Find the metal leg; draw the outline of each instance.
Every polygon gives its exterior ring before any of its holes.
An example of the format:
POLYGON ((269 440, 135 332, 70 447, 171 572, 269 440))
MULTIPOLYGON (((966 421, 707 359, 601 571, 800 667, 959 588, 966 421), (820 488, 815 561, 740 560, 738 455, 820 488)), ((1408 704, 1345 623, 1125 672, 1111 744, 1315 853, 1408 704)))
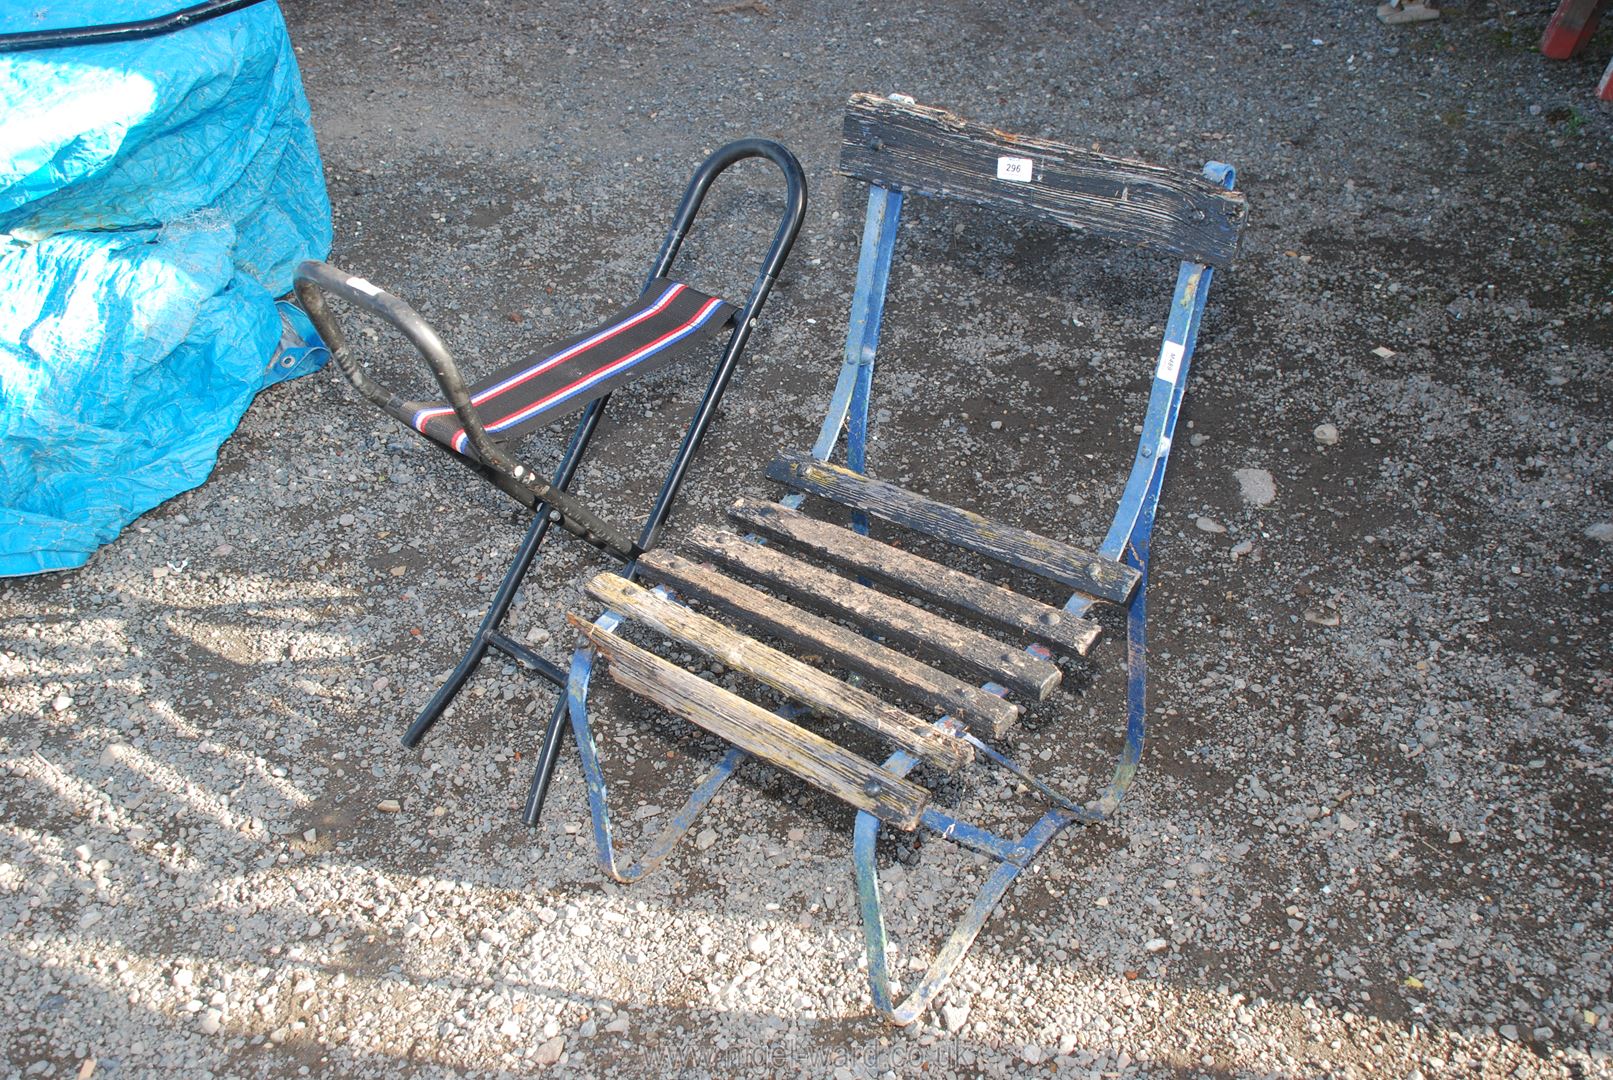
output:
POLYGON ((568 714, 568 698, 563 692, 558 698, 545 730, 544 737, 535 765, 533 776, 523 810, 522 821, 529 826, 535 826, 539 821, 561 748, 565 729, 565 720, 568 714))
MULTIPOLYGON (((404 747, 415 748, 454 699, 485 656, 488 649, 496 644, 494 640, 521 584, 540 551, 551 524, 547 507, 540 503, 511 564, 465 656, 433 696, 402 738, 404 747)), ((581 417, 552 483, 559 489, 569 488, 609 400, 608 395, 591 403, 581 417)))
POLYGON ((902 207, 902 193, 874 185, 870 191, 844 360, 831 401, 812 452, 818 460, 828 460, 849 420, 847 468, 863 472, 871 378, 883 314, 883 307, 902 207))
POLYGON ((466 654, 433 696, 402 738, 404 747, 415 748, 438 720, 478 666, 490 647, 489 634, 497 630, 512 603, 522 581, 539 552, 549 526, 547 515, 539 515, 530 524, 513 561, 498 589, 466 654))
POLYGON ((1014 880, 1061 831, 1079 818, 1066 810, 1053 810, 1044 815, 1018 843, 1011 858, 1002 858, 948 937, 923 977, 902 1002, 895 1001, 888 965, 886 932, 875 857, 880 821, 867 812, 858 812, 855 828, 853 853, 868 961, 870 994, 876 1009, 898 1026, 907 1026, 923 1014, 948 981, 1014 880))
MULTIPOLYGON (((607 802, 608 789, 587 712, 589 689, 593 673, 594 653, 585 647, 574 654, 568 686, 558 709, 568 711, 586 783, 597 856, 602 871, 618 882, 631 883, 654 871, 663 863, 697 818, 748 755, 737 747, 731 748, 695 787, 683 808, 674 816, 641 858, 624 867, 620 866, 612 835, 607 802)), ((553 765, 546 770, 540 765, 533 787, 537 807, 529 796, 527 824, 536 824, 553 765)), ((608 611, 597 619, 595 624, 610 631, 619 626, 623 617, 608 611)), ((557 735, 554 739, 556 751, 560 740, 557 735)))

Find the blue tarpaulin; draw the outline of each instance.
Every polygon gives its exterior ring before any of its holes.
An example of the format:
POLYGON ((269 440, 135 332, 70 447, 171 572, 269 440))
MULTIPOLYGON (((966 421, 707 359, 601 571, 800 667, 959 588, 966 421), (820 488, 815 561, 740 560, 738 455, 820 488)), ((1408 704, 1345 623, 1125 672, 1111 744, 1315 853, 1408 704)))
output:
MULTIPOLYGON (((173 32, 139 39, 0 53, 0 562, 0 577, 77 567, 141 513, 207 479, 220 447, 261 387, 316 368, 324 355, 299 311, 275 300, 289 291, 298 261, 327 255, 331 238, 330 209, 295 57, 278 7, 266 1, 173 32)), ((174 0, 93 0, 84 3, 0 4, 0 35, 143 20, 171 13, 174 0)))

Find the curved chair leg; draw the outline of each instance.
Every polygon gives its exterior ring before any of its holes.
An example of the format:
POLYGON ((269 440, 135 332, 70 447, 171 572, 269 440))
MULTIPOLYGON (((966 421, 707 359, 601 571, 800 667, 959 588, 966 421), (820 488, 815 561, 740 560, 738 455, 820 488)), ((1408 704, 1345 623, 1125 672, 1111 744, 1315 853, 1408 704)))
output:
POLYGON ((1014 857, 1003 860, 982 886, 965 914, 961 917, 920 982, 898 1004, 893 997, 887 959, 887 938, 880 895, 875 852, 880 821, 871 814, 859 811, 856 824, 853 855, 867 952, 870 990, 875 1009, 898 1026, 910 1024, 926 1011, 968 952, 989 917, 1016 877, 1055 836, 1082 817, 1060 808, 1049 812, 1017 843, 1014 857))
MULTIPOLYGON (((584 647, 575 651, 566 693, 567 705, 584 775, 598 861, 603 873, 624 884, 634 882, 658 869, 690 829, 695 820, 749 754, 734 747, 700 779, 686 803, 640 858, 624 868, 620 866, 613 838, 607 800, 608 790, 588 715, 588 695, 593 672, 594 650, 584 647)), ((603 630, 614 630, 623 620, 617 613, 606 611, 594 623, 603 630)))
POLYGON ((479 666, 492 644, 489 636, 497 633, 527 573, 538 555, 547 533, 549 522, 546 516, 536 516, 530 523, 516 554, 463 658, 424 707, 402 738, 402 744, 409 749, 419 744, 479 666))
MULTIPOLYGON (((1133 550, 1129 558, 1144 575, 1127 607, 1127 722, 1124 741, 1110 783, 1099 798, 1087 806, 1061 805, 1047 812, 1022 838, 1009 842, 971 828, 967 837, 956 824, 940 827, 941 814, 927 814, 924 824, 944 838, 997 858, 1000 863, 979 889, 972 903, 954 927, 919 983, 900 1002, 894 998, 887 957, 887 938, 875 851, 881 822, 868 812, 859 812, 855 826, 853 856, 866 949, 870 993, 875 1008, 895 1025, 904 1026, 921 1017, 945 986, 1015 879, 1068 825, 1103 823, 1116 813, 1136 774, 1146 735, 1146 596, 1147 572, 1145 553, 1133 550)), ((1066 801, 996 752, 986 748, 991 761, 1031 781, 1060 803, 1066 801)), ((887 760, 884 767, 902 777, 914 766, 912 757, 898 753, 887 760)))

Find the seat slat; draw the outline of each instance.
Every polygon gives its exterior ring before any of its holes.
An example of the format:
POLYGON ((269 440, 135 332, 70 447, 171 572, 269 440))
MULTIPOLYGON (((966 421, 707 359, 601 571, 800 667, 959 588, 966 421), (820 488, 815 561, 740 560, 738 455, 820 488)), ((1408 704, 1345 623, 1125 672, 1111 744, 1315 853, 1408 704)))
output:
POLYGON ((981 678, 998 682, 1041 701, 1052 692, 1063 676, 1057 665, 908 603, 729 532, 698 526, 687 538, 692 547, 730 569, 738 571, 788 595, 794 604, 857 622, 858 626, 947 664, 960 667, 981 678))
POLYGON ((916 827, 930 798, 928 791, 805 729, 612 634, 569 612, 567 618, 608 661, 610 675, 618 684, 740 748, 794 774, 860 810, 866 810, 887 823, 909 832, 916 827))
POLYGON ((758 629, 832 659, 835 664, 957 718, 972 727, 1000 736, 1019 716, 1018 706, 827 620, 818 617, 727 577, 715 569, 657 548, 640 557, 641 573, 728 613, 758 629))
POLYGON ((673 601, 653 593, 615 573, 603 573, 588 583, 585 590, 610 608, 652 628, 667 637, 773 687, 824 714, 850 721, 887 739, 949 775, 975 758, 971 745, 887 703, 865 691, 673 601))
POLYGON ((1092 552, 929 499, 899 487, 802 454, 786 452, 768 466, 767 477, 791 487, 847 506, 1117 603, 1126 603, 1141 576, 1136 569, 1092 552))
POLYGON ((758 532, 808 550, 818 558, 961 612, 972 614, 1031 639, 1044 641, 1079 655, 1085 655, 1100 634, 1099 625, 1013 591, 838 526, 815 519, 780 504, 740 498, 729 510, 729 517, 758 532))

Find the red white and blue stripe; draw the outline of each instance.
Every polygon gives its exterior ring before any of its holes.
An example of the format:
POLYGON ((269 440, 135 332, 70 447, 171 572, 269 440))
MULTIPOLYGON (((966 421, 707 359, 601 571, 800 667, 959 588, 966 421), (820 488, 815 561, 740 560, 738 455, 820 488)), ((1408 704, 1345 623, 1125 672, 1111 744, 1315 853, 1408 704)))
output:
MULTIPOLYGON (((677 282, 661 281, 659 293, 651 289, 601 327, 560 343, 537 360, 520 362, 493 373, 470 388, 470 399, 489 433, 508 440, 541 423, 551 414, 576 409, 639 374, 669 362, 687 348, 721 330, 732 317, 734 307, 677 282)), ((471 454, 467 432, 458 426, 453 407, 442 400, 411 405, 395 413, 418 431, 464 454, 471 454)))
MULTIPOLYGON (((725 306, 720 299, 710 299, 687 321, 648 344, 545 396, 532 403, 485 426, 489 434, 497 434, 512 429, 531 417, 561 407, 607 379, 624 372, 700 330, 717 310, 725 306)), ((469 439, 461 427, 452 438, 450 444, 457 452, 466 453, 469 439)), ((669 290, 668 297, 684 288, 681 284, 669 290)), ((540 366, 545 371, 554 364, 546 360, 540 366)))

